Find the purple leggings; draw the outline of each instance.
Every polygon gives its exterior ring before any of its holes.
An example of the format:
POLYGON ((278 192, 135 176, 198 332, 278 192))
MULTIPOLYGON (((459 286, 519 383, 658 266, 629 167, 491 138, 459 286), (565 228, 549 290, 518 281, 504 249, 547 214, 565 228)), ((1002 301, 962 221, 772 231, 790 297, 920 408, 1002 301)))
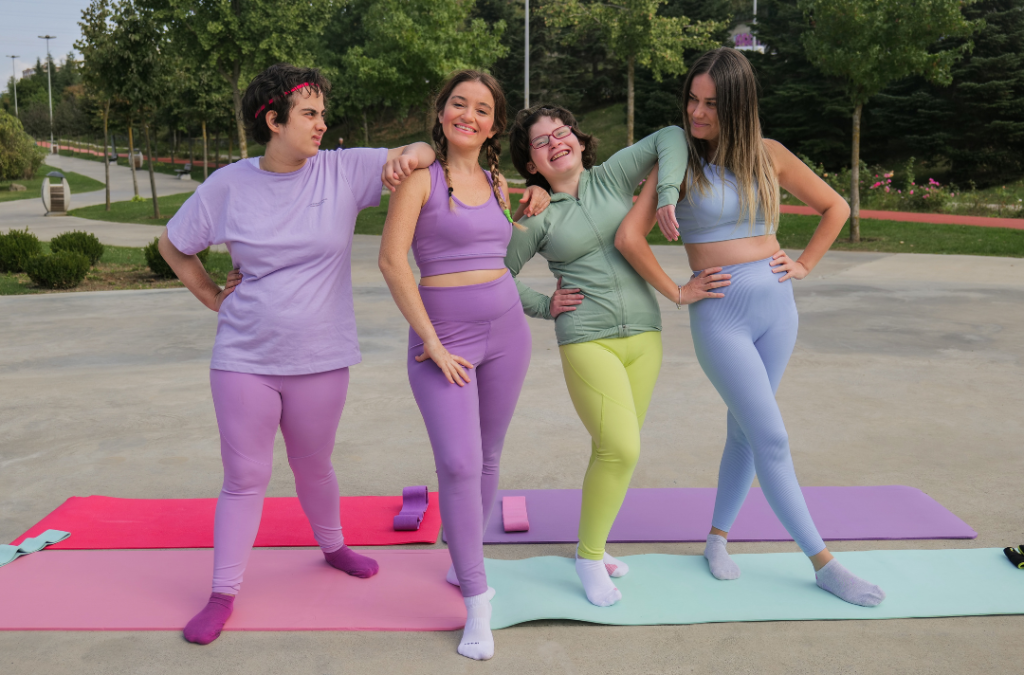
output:
POLYGON ((217 503, 214 533, 214 567, 212 589, 215 593, 236 594, 240 587, 245 567, 259 528, 265 493, 271 477, 275 434, 280 425, 286 445, 289 463, 294 474, 297 495, 322 551, 330 553, 344 545, 340 520, 338 484, 331 460, 336 435, 346 397, 349 379, 348 368, 336 370, 309 375, 275 376, 211 370, 211 386, 221 440, 224 481, 217 503))
POLYGON ((504 440, 529 366, 532 340, 513 278, 508 273, 493 282, 459 287, 420 287, 420 295, 440 341, 450 353, 463 357, 475 366, 467 371, 471 381, 463 387, 449 383, 433 361, 416 362, 414 357, 421 354, 423 341, 410 329, 408 362, 409 382, 425 423, 432 446, 438 478, 441 514, 450 553, 464 598, 488 591, 483 558, 483 531, 491 513, 498 485, 500 457, 504 440))

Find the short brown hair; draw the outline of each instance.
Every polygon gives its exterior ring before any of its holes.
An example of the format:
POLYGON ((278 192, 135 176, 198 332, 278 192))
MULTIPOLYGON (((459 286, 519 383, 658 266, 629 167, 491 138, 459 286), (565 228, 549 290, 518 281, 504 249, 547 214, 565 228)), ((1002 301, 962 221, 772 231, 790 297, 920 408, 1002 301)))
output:
MULTIPOLYGON (((248 132, 257 143, 266 145, 273 136, 266 122, 266 114, 272 110, 277 113, 277 124, 287 124, 288 116, 294 104, 293 96, 288 93, 295 87, 308 83, 309 89, 325 98, 329 95, 331 87, 330 83, 317 68, 299 68, 286 63, 278 63, 264 70, 251 81, 242 97, 242 120, 248 132)), ((301 90, 294 93, 301 94, 301 90)))
POLYGON ((591 168, 595 164, 597 140, 594 136, 581 132, 575 117, 569 110, 560 106, 541 104, 519 112, 509 131, 509 143, 513 164, 522 177, 526 179, 527 186, 537 185, 546 190, 551 191, 550 183, 539 173, 530 173, 526 167, 531 160, 531 150, 529 134, 530 129, 540 118, 545 117, 559 120, 564 124, 570 126, 573 133, 582 145, 582 162, 585 169, 591 168))

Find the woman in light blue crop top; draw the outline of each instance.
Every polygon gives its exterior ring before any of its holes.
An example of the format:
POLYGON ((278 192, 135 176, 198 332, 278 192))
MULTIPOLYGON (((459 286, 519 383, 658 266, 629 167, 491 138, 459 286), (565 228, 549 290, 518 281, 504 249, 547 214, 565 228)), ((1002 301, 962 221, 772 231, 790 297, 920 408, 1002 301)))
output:
POLYGON ((829 249, 850 214, 848 204, 780 143, 762 139, 758 119, 755 75, 745 56, 735 50, 723 47, 704 54, 692 68, 684 86, 685 124, 690 153, 685 190, 676 208, 679 232, 662 227, 670 241, 682 236, 692 270, 716 273, 721 285, 712 293, 677 285, 660 267, 645 239, 654 222, 657 196, 649 179, 636 204, 617 232, 616 246, 641 276, 674 302, 689 305, 691 330, 698 361, 728 406, 726 443, 720 467, 717 497, 705 554, 712 574, 720 580, 737 579, 741 571, 726 551, 727 536, 756 475, 775 514, 811 561, 819 587, 852 604, 873 607, 885 599, 883 590, 851 574, 828 552, 809 513, 793 468, 787 433, 774 396, 796 341, 798 320, 791 280, 804 278, 829 249), (780 186, 823 215, 819 225, 799 259, 794 261, 780 248, 775 233, 778 227, 780 186))
MULTIPOLYGON (((436 96, 433 135, 438 161, 428 169, 415 171, 391 199, 381 244, 379 265, 398 306, 410 324, 407 364, 411 388, 427 428, 437 471, 441 514, 453 566, 446 579, 460 588, 467 608, 467 621, 457 652, 472 659, 485 660, 493 657, 494 645, 490 624, 492 589, 488 587, 483 558, 483 534, 497 494, 499 461, 505 436, 525 378, 531 354, 531 337, 515 283, 503 262, 513 226, 506 197, 507 187, 498 169, 500 146, 497 141, 506 124, 506 102, 500 86, 492 76, 471 70, 455 73, 436 96), (421 271, 419 288, 407 259, 410 246, 421 271), (489 175, 478 165, 481 151, 485 149, 491 170, 489 175)), ((549 201, 547 193, 536 187, 523 196, 515 218, 542 211, 549 201)))

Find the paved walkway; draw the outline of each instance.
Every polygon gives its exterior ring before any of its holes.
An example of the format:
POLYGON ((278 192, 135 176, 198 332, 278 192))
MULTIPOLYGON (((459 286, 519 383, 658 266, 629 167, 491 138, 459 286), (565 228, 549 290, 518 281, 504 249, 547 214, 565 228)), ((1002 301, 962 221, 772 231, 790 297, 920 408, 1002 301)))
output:
MULTIPOLYGON (((801 314, 800 339, 778 394, 800 479, 806 485, 912 485, 927 492, 980 532, 974 541, 873 541, 832 543, 832 551, 993 547, 1024 542, 1020 492, 1024 463, 1024 261, 1018 259, 833 252, 795 290, 801 314)), ((457 656, 458 633, 228 632, 209 648, 188 645, 174 632, 0 632, 0 660, 8 672, 87 675, 113 673, 437 673, 759 673, 996 673, 1017 671, 1024 658, 1024 616, 858 621, 731 623, 688 626, 608 627, 561 621, 541 621, 496 632, 497 656, 484 665, 457 656)), ((10 541, 69 496, 97 494, 124 497, 214 497, 220 488, 219 439, 208 385, 208 364, 217 318, 183 290, 0 296, 0 541, 10 541)), ((437 484, 425 429, 407 385, 405 324, 375 266, 380 237, 357 236, 353 248, 353 275, 363 360, 354 370, 334 457, 343 494, 398 494, 404 485, 437 484)), ((725 432, 725 408, 694 358, 687 313, 663 301, 665 360, 644 430, 644 450, 632 484, 638 487, 714 486, 725 432)), ((532 319, 533 361, 504 447, 502 487, 577 488, 585 469, 591 445, 567 397, 551 323, 532 319)), ((572 545, 488 546, 489 557, 572 556, 572 545)), ((268 496, 294 496, 294 483, 279 439, 268 496)), ((697 544, 613 545, 612 554, 662 553, 700 555, 697 544)), ((681 247, 657 247, 657 255, 676 279, 688 271, 681 247)), ((526 282, 549 292, 554 283, 542 261, 533 260, 523 272, 526 282)), ((793 543, 739 543, 730 547, 736 553, 797 551, 793 543)))
MULTIPOLYGON (((106 245, 143 247, 162 231, 162 226, 116 223, 65 216, 46 216, 41 199, 35 198, 0 203, 0 231, 27 228, 42 240, 47 241, 59 234, 73 230, 92 232, 106 245)), ((103 163, 82 159, 50 154, 45 161, 56 168, 81 174, 101 182, 105 180, 103 163)), ((111 202, 130 200, 134 194, 130 168, 111 165, 111 202)), ((156 173, 154 177, 158 196, 194 191, 200 183, 190 180, 181 180, 169 175, 156 173)), ((71 209, 105 203, 105 190, 71 195, 71 209)), ((149 198, 151 194, 148 172, 139 170, 137 174, 140 196, 149 198)))

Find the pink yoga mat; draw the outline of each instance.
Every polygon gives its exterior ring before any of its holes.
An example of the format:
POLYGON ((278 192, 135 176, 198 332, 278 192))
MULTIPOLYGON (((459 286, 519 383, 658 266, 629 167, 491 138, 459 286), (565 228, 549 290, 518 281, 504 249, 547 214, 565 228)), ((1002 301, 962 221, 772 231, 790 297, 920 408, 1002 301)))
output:
MULTIPOLYGON (((936 501, 918 489, 905 486, 869 486, 865 487, 803 487, 803 494, 823 540, 971 539, 978 535, 974 530, 936 501)), ((716 488, 631 488, 608 538, 612 542, 700 542, 706 539, 711 524, 716 488)), ((485 544, 577 542, 581 499, 580 490, 500 490, 497 499, 512 495, 527 495, 530 528, 528 532, 504 532, 500 509, 495 509, 485 532, 485 544)), ((788 541, 792 540, 769 506, 760 488, 752 488, 729 536, 729 541, 788 541)))
MULTIPOLYGON (((455 630, 465 625, 465 607, 458 589, 444 580, 451 561, 446 549, 365 551, 380 563, 380 573, 369 580, 353 578, 327 565, 319 550, 254 550, 250 558, 243 585, 225 630, 372 630, 405 631, 455 630)), ((45 551, 12 562, 0 571, 0 595, 5 611, 0 612, 0 630, 180 630, 208 601, 213 551, 207 550, 45 551)))
MULTIPOLYGON (((213 544, 213 527, 216 499, 126 499, 101 496, 71 497, 12 543, 16 544, 49 529, 71 532, 71 537, 49 548, 56 549, 210 548, 213 544)), ((340 498, 341 522, 346 543, 353 546, 374 546, 436 542, 441 524, 437 493, 430 493, 428 507, 418 531, 394 531, 394 518, 402 509, 403 501, 401 496, 353 496, 340 498)), ((255 543, 256 547, 317 546, 311 528, 296 497, 265 498, 261 522, 255 543)))

